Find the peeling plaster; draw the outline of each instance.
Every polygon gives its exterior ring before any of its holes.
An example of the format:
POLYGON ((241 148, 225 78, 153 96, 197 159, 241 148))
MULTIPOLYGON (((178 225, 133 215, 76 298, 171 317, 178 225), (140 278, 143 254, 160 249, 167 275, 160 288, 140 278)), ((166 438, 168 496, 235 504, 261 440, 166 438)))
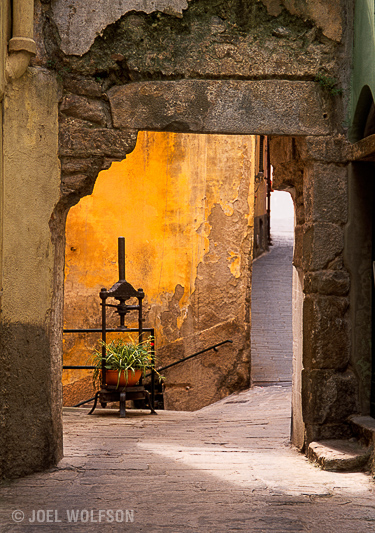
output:
POLYGON ((157 11, 180 18, 183 12, 188 6, 187 0, 119 0, 115 3, 111 0, 56 0, 52 6, 53 17, 58 29, 61 40, 61 49, 65 54, 82 56, 89 50, 95 39, 109 25, 114 23, 127 13, 131 11, 141 11, 148 14, 157 11))
POLYGON ((268 13, 272 16, 278 17, 284 8, 288 10, 290 14, 303 18, 305 20, 310 19, 320 28, 326 37, 337 42, 341 42, 342 36, 342 16, 340 3, 336 3, 329 0, 262 0, 262 2, 267 8, 268 13))
POLYGON ((231 251, 230 254, 228 261, 230 262, 229 268, 232 274, 235 278, 240 278, 241 274, 241 258, 240 254, 231 251))

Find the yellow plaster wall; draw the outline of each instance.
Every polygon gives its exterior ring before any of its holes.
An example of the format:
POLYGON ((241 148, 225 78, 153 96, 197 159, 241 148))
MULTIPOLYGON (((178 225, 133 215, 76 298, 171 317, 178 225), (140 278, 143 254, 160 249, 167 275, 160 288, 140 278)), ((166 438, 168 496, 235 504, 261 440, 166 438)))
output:
POLYGON ((60 196, 60 171, 57 153, 57 87, 55 79, 45 71, 30 68, 22 78, 9 84, 4 102, 4 272, 6 278, 4 289, 3 316, 5 320, 45 325, 51 311, 53 277, 54 254, 49 223, 54 208, 60 196))
POLYGON ((1 268, 2 274, 0 356, 1 366, 3 370, 0 409, 0 443, 8 475, 20 475, 44 468, 60 459, 62 454, 61 379, 61 357, 54 359, 51 337, 51 317, 53 310, 55 257, 50 227, 51 216, 60 196, 60 171, 58 155, 58 89, 54 75, 43 69, 29 68, 21 78, 7 82, 3 103, 3 116, 1 202, 2 226, 1 268))
MULTIPOLYGON (((224 259, 224 272, 236 285, 240 279, 249 276, 246 247, 241 245, 251 234, 253 222, 254 192, 254 137, 140 132, 135 150, 123 162, 113 163, 110 169, 100 173, 92 195, 84 198, 69 211, 66 229, 65 327, 100 327, 99 292, 101 287, 109 287, 118 280, 117 259, 117 236, 126 237, 126 279, 137 288, 142 287, 146 294, 147 324, 156 327, 157 343, 159 347, 207 328, 207 320, 196 318, 191 325, 188 319, 192 295, 198 293, 197 282, 203 284, 198 267, 203 264, 219 264, 218 253, 223 253, 220 244, 220 221, 216 231, 215 242, 211 242, 214 222, 213 211, 221 214, 225 224, 231 222, 234 236, 225 246, 224 259)), ((84 364, 95 341, 92 335, 73 336, 65 334, 65 364, 84 364)), ((70 383, 84 376, 81 371, 65 371, 63 383, 70 383)), ((199 288, 200 293, 210 301, 209 289, 199 288)), ((209 327, 215 326, 222 319, 210 318, 209 327)))

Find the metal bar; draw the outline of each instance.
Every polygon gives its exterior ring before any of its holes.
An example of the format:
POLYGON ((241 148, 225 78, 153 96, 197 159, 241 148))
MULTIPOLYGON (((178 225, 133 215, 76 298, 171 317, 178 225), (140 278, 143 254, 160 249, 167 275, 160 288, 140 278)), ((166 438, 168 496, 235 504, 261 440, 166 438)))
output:
MULTIPOLYGON (((99 333, 103 332, 101 328, 80 328, 76 329, 63 329, 63 333, 99 333)), ((140 328, 130 328, 124 327, 126 328, 107 328, 106 331, 111 333, 115 333, 138 332, 140 328)), ((150 332, 153 331, 153 328, 142 328, 143 332, 144 331, 150 332)))
MULTIPOLYGON (((221 346, 227 343, 233 343, 233 341, 231 340, 226 340, 222 342, 195 353, 191 355, 165 366, 158 369, 156 370, 159 372, 163 371, 169 368, 188 360, 208 351, 212 349, 215 350, 220 346, 221 346)), ((145 377, 150 377, 151 373, 145 375, 145 377)))
POLYGON ((155 405, 155 371, 154 367, 155 361, 155 343, 154 328, 152 328, 151 337, 152 335, 151 348, 151 353, 152 357, 151 361, 152 365, 151 374, 151 401, 152 409, 154 409, 155 405))
POLYGON ((102 387, 104 390, 106 383, 106 370, 105 366, 106 352, 106 332, 107 334, 106 327, 106 305, 105 307, 106 299, 106 290, 104 287, 100 292, 100 297, 102 301, 101 303, 102 307, 102 377, 101 375, 102 381, 102 387))
POLYGON ((125 238, 123 237, 118 237, 118 259, 119 277, 119 281, 125 281, 125 238))
MULTIPOLYGON (((141 343, 143 342, 143 327, 142 308, 142 298, 138 298, 138 331, 139 329, 138 338, 138 342, 141 343)), ((138 290, 143 292, 142 289, 138 289, 138 290)))
POLYGON ((85 400, 73 406, 74 407, 80 407, 80 406, 90 402, 94 400, 95 400, 95 396, 87 400, 85 400))

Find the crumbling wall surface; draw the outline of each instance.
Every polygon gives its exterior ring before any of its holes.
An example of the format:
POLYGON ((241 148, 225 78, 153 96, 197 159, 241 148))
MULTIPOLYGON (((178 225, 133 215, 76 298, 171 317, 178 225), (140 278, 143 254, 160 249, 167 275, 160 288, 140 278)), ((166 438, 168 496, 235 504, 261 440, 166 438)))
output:
POLYGON ((346 14, 338 1, 320 0, 316 6, 311 0, 254 0, 244 3, 240 0, 175 0, 141 1, 97 2, 56 0, 52 3, 36 1, 36 34, 38 53, 33 64, 55 70, 62 89, 60 107, 60 154, 62 165, 62 191, 69 205, 77 202, 80 197, 91 192, 98 171, 109 167, 110 161, 122 159, 134 149, 137 131, 141 129, 165 131, 206 133, 325 135, 335 127, 341 128, 342 108, 339 97, 335 101, 315 80, 317 73, 323 76, 323 86, 328 77, 342 89, 341 58, 345 51, 346 14))
MULTIPOLYGON (((101 34, 107 26, 116 22, 124 15, 133 11, 148 14, 157 12, 180 18, 188 7, 188 1, 192 4, 192 0, 121 0, 115 4, 109 0, 81 1, 74 0, 69 2, 60 1, 54 2, 52 7, 53 15, 61 37, 61 48, 65 54, 82 56, 89 50, 97 35, 101 34), (81 30, 85 25, 85 32, 81 30)), ((340 42, 342 35, 342 22, 340 6, 339 2, 329 2, 323 0, 263 0, 262 4, 266 6, 270 21, 276 18, 283 14, 286 19, 286 12, 316 25, 323 35, 332 40, 340 42)), ((229 2, 230 5, 222 6, 217 1, 215 7, 219 6, 218 15, 229 12, 231 8, 233 12, 232 21, 239 19, 241 15, 253 19, 260 14, 264 19, 265 12, 264 8, 256 9, 255 5, 246 7, 238 2, 229 2)), ((280 37, 288 37, 287 29, 281 27, 278 33, 280 37)), ((202 6, 200 10, 203 14, 207 11, 208 2, 201 2, 202 6)), ((225 28, 219 26, 214 33, 219 34, 223 32, 225 28)), ((240 20, 241 24, 245 25, 246 21, 240 20)))
POLYGON ((187 4, 181 0, 152 2, 145 2, 142 9, 139 2, 121 3, 114 9, 113 2, 101 2, 99 10, 90 2, 68 2, 58 0, 52 4, 52 16, 61 40, 61 51, 67 56, 71 56, 71 67, 87 75, 112 70, 122 76, 129 76, 129 82, 141 79, 162 79, 168 76, 179 77, 270 76, 299 77, 314 76, 317 68, 332 69, 335 61, 334 53, 342 35, 342 17, 340 3, 323 0, 319 2, 287 0, 277 8, 268 1, 251 0, 245 3, 239 0, 192 0, 187 4), (82 32, 82 24, 88 24, 87 31, 82 32))
MULTIPOLYGON (((155 328, 157 356, 160 366, 170 363, 228 339, 234 342, 165 372, 165 403, 168 408, 191 410, 201 407, 249 385, 249 294, 253 225, 255 139, 251 136, 233 136, 140 132, 135 150, 122 163, 114 163, 110 169, 99 176, 92 195, 83 199, 69 211, 66 230, 66 271, 64 316, 66 327, 100 327, 99 288, 112 286, 118 278, 117 261, 117 236, 126 235, 126 279, 136 287, 142 287, 146 295, 144 303, 145 325, 155 328)), ((64 360, 67 364, 85 364, 97 341, 94 335, 65 335, 64 360)), ((81 380, 83 372, 64 371, 63 385, 74 383, 78 395, 82 384, 87 388, 87 382, 81 380)), ((76 404, 90 395, 74 399, 76 404)), ((131 324, 132 316, 127 316, 127 324, 131 324)), ((71 399, 73 395, 73 385, 69 387, 71 399)), ((113 317, 112 325, 117 325, 117 319, 113 317)))
POLYGON ((301 432, 294 442, 301 447, 314 439, 344 436, 348 434, 347 418, 350 413, 358 411, 358 381, 355 368, 350 358, 349 298, 350 276, 343 263, 344 232, 347 221, 348 170, 346 160, 346 140, 341 136, 328 138, 310 137, 303 139, 271 139, 271 161, 275 166, 275 188, 295 187, 296 219, 294 265, 303 285, 302 329, 303 335, 302 360, 296 362, 302 372, 301 388, 293 392, 294 413, 302 413, 305 435, 301 443, 301 432))
POLYGON ((266 5, 269 15, 279 16, 282 12, 283 8, 287 9, 290 14, 295 15, 303 19, 312 21, 322 32, 324 36, 335 41, 340 42, 342 38, 343 25, 341 7, 340 2, 331 2, 324 0, 261 0, 266 5))
POLYGON ((57 104, 58 100, 56 77, 45 69, 31 69, 20 79, 7 84, 4 100, 3 145, 2 214, 3 218, 1 320, 1 343, 0 360, 1 368, 0 445, 1 450, 0 475, 15 477, 46 468, 57 462, 62 456, 61 385, 61 350, 54 350, 53 303, 55 246, 52 240, 49 226, 52 212, 59 199, 60 183, 57 136, 58 130, 57 104))

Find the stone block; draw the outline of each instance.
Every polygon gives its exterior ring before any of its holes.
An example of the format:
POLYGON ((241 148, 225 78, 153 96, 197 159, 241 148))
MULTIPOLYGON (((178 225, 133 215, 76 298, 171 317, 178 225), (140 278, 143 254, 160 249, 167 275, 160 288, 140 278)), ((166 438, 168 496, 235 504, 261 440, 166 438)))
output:
POLYGON ((66 157, 61 159, 61 171, 64 173, 83 173, 89 170, 92 161, 88 158, 72 158, 66 157))
POLYGON ((374 161, 375 143, 375 135, 373 134, 360 140, 354 144, 348 146, 347 154, 348 160, 353 161, 374 161))
POLYGON ((295 236, 293 256, 293 265, 297 268, 302 268, 303 264, 303 251, 304 233, 304 229, 303 225, 296 225, 295 228, 295 236))
POLYGON ((315 163, 306 167, 304 179, 304 189, 305 219, 307 223, 316 222, 329 222, 337 224, 346 224, 348 217, 348 180, 347 167, 333 164, 315 163))
POLYGON ((304 287, 303 289, 305 294, 311 294, 315 293, 323 295, 344 296, 348 294, 350 287, 350 277, 349 272, 337 270, 330 271, 324 270, 325 271, 309 272, 305 274, 304 281, 304 287))
POLYGON ((66 91, 80 95, 88 96, 92 98, 98 98, 102 97, 102 92, 101 85, 92 79, 86 78, 79 76, 74 76, 66 74, 63 74, 63 86, 66 91))
POLYGON ((184 80, 176 81, 139 82, 111 88, 108 92, 115 128, 163 131, 210 133, 285 135, 328 134, 330 130, 330 107, 315 82, 310 82, 271 80, 253 81, 225 81, 184 80))
POLYGON ((344 370, 349 362, 350 351, 348 323, 345 315, 349 304, 348 299, 336 297, 318 296, 306 296, 303 305, 303 364, 305 368, 314 369, 329 369, 344 370))
POLYGON ((358 386, 356 377, 350 370, 343 373, 332 370, 305 370, 302 373, 302 405, 304 422, 307 424, 320 424, 333 423, 338 424, 347 422, 347 418, 357 410, 357 390, 358 386))
POLYGON ((93 156, 101 156, 125 159, 126 155, 134 149, 136 143, 137 135, 135 131, 120 131, 112 129, 98 128, 90 128, 80 120, 69 120, 61 121, 60 126, 59 140, 60 144, 60 156, 86 157, 93 156))
POLYGON ((305 0, 301 1, 289 0, 282 0, 282 3, 288 11, 292 14, 306 19, 313 20, 315 25, 319 27, 327 38, 340 42, 342 38, 343 21, 342 11, 339 2, 316 0, 305 0))
POLYGON ((307 445, 311 442, 315 440, 319 441, 327 439, 349 439, 353 437, 353 434, 351 430, 350 426, 346 420, 344 420, 340 423, 311 424, 306 424, 305 429, 305 444, 307 445))
POLYGON ((90 99, 84 96, 80 96, 73 94, 65 95, 60 105, 60 111, 67 116, 69 116, 92 122, 100 125, 104 127, 110 125, 110 119, 109 110, 106 110, 104 103, 99 100, 90 99))
POLYGON ((300 144, 300 155, 303 160, 308 161, 319 161, 329 163, 346 163, 348 159, 347 155, 350 144, 343 135, 338 135, 336 136, 309 136, 305 137, 304 142, 300 144))
POLYGON ((367 470, 371 452, 371 448, 367 448, 361 445, 358 441, 352 440, 334 439, 336 440, 325 440, 318 442, 311 442, 307 453, 309 460, 319 465, 323 470, 332 471, 350 471, 350 472, 367 470))
POLYGON ((320 222, 309 225, 307 224, 304 225, 303 248, 303 267, 305 271, 313 271, 325 269, 344 249, 344 234, 343 230, 340 226, 330 223, 324 222, 320 222))
POLYGON ((72 175, 64 175, 62 179, 62 190, 64 194, 72 192, 78 192, 85 189, 88 181, 91 181, 86 174, 74 174, 72 175))

